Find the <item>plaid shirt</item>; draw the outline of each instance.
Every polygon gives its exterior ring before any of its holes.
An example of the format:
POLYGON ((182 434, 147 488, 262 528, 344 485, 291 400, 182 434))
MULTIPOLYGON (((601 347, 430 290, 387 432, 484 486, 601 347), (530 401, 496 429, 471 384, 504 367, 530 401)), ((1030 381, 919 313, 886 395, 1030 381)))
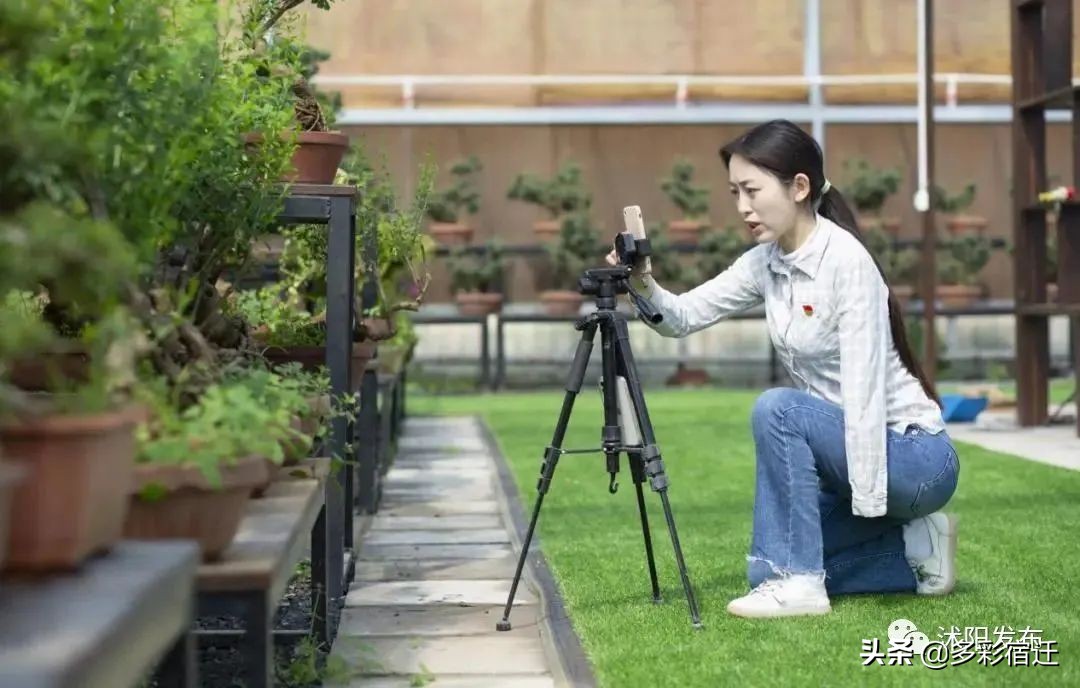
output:
POLYGON ((663 316, 663 322, 650 326, 664 336, 683 337, 764 301, 769 334, 780 359, 798 389, 841 406, 844 412, 846 453, 854 514, 870 518, 886 514, 887 492, 886 427, 902 432, 914 424, 934 434, 945 428, 940 409, 902 363, 894 347, 888 318, 887 288, 867 250, 850 233, 819 214, 816 229, 798 250, 784 256, 775 242, 759 245, 742 254, 729 269, 686 293, 676 296, 648 277, 643 294, 663 316))

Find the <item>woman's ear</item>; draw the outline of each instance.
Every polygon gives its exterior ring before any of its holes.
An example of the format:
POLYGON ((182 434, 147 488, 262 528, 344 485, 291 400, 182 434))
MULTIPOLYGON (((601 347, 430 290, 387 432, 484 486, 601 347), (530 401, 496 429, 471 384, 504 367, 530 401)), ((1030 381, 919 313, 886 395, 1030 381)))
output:
POLYGON ((805 173, 797 173, 794 177, 792 181, 793 200, 797 203, 801 203, 810 197, 810 181, 808 177, 805 173))

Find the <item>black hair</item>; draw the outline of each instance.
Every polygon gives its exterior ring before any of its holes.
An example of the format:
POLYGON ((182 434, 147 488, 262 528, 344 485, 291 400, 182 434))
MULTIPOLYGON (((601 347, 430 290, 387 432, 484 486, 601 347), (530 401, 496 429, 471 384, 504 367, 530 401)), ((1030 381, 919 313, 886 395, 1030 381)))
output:
MULTIPOLYGON (((721 148, 720 154, 725 166, 729 166, 731 157, 738 155, 775 176, 783 183, 790 184, 798 173, 808 176, 810 187, 809 205, 821 215, 848 231, 866 248, 865 240, 859 229, 854 215, 839 190, 831 187, 823 194, 822 190, 826 180, 823 165, 823 153, 816 140, 789 120, 774 120, 755 126, 721 148)), ((927 395, 941 405, 940 398, 910 347, 902 310, 879 262, 867 248, 888 290, 887 305, 893 342, 902 362, 910 373, 917 378, 927 395)))

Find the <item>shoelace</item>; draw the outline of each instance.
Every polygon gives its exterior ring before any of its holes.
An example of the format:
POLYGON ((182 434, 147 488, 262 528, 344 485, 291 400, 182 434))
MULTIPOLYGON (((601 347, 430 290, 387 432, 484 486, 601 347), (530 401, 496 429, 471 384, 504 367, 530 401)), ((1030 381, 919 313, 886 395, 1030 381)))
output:
POLYGON ((780 587, 781 583, 780 579, 768 579, 759 584, 756 588, 753 589, 752 594, 759 595, 771 594, 780 587))

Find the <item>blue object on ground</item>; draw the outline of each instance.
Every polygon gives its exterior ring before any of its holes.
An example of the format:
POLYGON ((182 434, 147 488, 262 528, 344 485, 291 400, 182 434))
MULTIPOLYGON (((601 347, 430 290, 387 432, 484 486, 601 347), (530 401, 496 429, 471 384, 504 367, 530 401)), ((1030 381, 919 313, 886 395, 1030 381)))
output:
POLYGON ((947 422, 971 422, 988 406, 988 396, 973 397, 954 394, 952 395, 941 395, 943 419, 947 422))

